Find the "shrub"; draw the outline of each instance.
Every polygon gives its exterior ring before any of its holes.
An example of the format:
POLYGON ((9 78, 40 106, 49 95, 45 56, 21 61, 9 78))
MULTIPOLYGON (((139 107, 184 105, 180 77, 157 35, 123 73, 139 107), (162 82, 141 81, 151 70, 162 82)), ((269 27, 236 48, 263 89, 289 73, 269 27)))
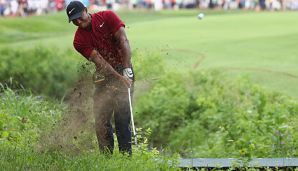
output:
MULTIPOLYGON (((16 89, 24 87, 26 90, 30 90, 34 94, 41 94, 56 98, 61 98, 67 95, 72 88, 74 88, 74 83, 81 77, 85 77, 86 74, 92 74, 94 70, 94 65, 87 61, 76 52, 73 50, 57 51, 55 47, 50 48, 48 47, 38 47, 31 49, 22 49, 18 50, 9 48, 0 50, 0 81, 3 85, 7 84, 11 89, 16 89)), ((136 51, 133 51, 133 60, 135 69, 135 73, 137 80, 153 79, 162 74, 163 74, 163 65, 158 54, 150 54, 150 55, 136 51)))
POLYGON ((151 141, 157 146, 162 146, 181 153, 182 155, 195 157, 284 157, 297 156, 298 152, 298 133, 294 130, 298 130, 297 114, 298 114, 298 101, 278 93, 268 91, 258 86, 251 83, 247 78, 231 81, 218 71, 192 72, 188 76, 176 73, 169 73, 153 85, 152 89, 136 100, 136 119, 141 127, 152 129, 151 141))
POLYGON ((150 80, 155 79, 159 77, 164 75, 165 73, 164 64, 165 66, 164 62, 161 57, 160 54, 156 53, 147 53, 136 50, 137 51, 133 51, 132 60, 134 67, 136 78, 136 80, 150 80))
POLYGON ((12 88, 19 88, 20 85, 33 92, 33 93, 46 95, 59 98, 63 97, 74 82, 78 77, 76 73, 77 66, 78 62, 77 62, 69 56, 75 55, 69 51, 63 52, 65 53, 54 51, 56 50, 44 47, 38 47, 33 49, 20 50, 2 49, 0 53, 1 64, 0 67, 0 79, 2 84, 8 84, 12 88))
POLYGON ((14 146, 23 148, 32 147, 37 141, 40 136, 40 132, 51 130, 61 117, 63 106, 47 101, 39 96, 25 96, 16 93, 10 89, 5 89, 1 88, 3 92, 0 97, 1 102, 0 105, 0 145, 7 144, 14 146))

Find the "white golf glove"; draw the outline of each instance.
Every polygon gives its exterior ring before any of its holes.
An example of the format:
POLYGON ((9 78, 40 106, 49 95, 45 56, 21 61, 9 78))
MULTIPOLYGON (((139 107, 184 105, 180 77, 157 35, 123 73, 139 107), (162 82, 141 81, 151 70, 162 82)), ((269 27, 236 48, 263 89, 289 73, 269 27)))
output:
POLYGON ((131 68, 125 68, 123 71, 123 76, 127 77, 128 79, 133 80, 133 76, 134 76, 133 72, 131 68))

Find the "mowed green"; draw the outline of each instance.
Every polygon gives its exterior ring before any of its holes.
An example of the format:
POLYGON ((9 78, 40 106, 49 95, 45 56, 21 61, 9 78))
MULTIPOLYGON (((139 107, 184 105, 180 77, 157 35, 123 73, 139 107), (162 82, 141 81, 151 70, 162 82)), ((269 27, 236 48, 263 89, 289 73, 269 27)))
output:
MULTIPOLYGON (((137 49, 149 53, 158 53, 165 59, 168 69, 183 72, 193 70, 218 69, 226 73, 233 79, 239 76, 247 75, 254 81, 270 89, 281 92, 294 97, 298 98, 298 48, 296 47, 298 40, 298 24, 296 20, 298 16, 298 12, 262 12, 258 13, 252 12, 232 12, 204 11, 206 15, 202 21, 196 18, 198 11, 192 10, 190 11, 175 11, 151 12, 146 11, 128 12, 119 12, 119 14, 126 24, 127 33, 133 50, 137 49)), ((42 45, 50 47, 58 47, 62 50, 72 48, 72 40, 75 29, 72 24, 67 24, 67 19, 64 13, 59 14, 21 19, 0 19, 0 34, 1 40, 0 47, 25 48, 42 45)))

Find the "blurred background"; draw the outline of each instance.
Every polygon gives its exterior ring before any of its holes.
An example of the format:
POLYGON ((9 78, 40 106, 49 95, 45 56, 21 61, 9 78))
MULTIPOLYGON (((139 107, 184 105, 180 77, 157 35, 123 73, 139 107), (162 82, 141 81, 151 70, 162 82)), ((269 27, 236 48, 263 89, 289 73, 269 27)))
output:
MULTIPOLYGON (((172 9, 176 10, 183 9, 191 9, 195 8, 204 9, 216 9, 231 10, 235 9, 250 10, 269 10, 273 11, 296 10, 298 9, 298 0, 81 0, 85 6, 92 10, 99 10, 110 9, 114 10, 125 9, 144 9, 153 10, 157 11, 165 9, 172 9)), ((0 0, 0 12, 1 16, 16 16, 39 15, 44 14, 52 12, 64 10, 64 9, 71 0, 0 0)))

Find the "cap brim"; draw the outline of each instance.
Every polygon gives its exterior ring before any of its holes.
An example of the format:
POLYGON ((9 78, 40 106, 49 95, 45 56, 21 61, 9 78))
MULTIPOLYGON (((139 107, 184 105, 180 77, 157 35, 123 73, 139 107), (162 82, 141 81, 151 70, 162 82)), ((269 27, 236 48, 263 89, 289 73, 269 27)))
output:
POLYGON ((69 23, 73 20, 78 18, 82 16, 83 12, 83 11, 80 12, 75 14, 70 17, 69 18, 69 23))

